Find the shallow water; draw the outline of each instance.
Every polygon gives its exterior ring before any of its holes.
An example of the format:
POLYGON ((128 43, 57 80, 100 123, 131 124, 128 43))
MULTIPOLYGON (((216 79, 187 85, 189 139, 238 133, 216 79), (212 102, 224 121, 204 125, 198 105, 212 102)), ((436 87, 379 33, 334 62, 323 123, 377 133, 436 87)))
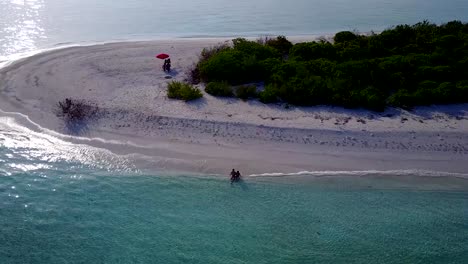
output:
POLYGON ((468 220, 468 193, 464 191, 424 191, 393 189, 356 188, 339 182, 300 185, 250 180, 231 186, 226 179, 200 177, 148 175, 116 175, 112 173, 81 169, 61 169, 3 175, 0 186, 2 239, 0 254, 0 263, 62 263, 66 260, 72 263, 278 263, 465 263, 468 258, 466 247, 468 243, 468 220))
POLYGON ((286 176, 281 177, 247 176, 242 182, 231 185, 226 178, 213 175, 194 175, 138 171, 129 161, 105 151, 77 144, 68 143, 51 135, 32 131, 15 123, 12 119, 2 118, 0 122, 0 236, 0 263, 263 263, 463 263, 467 262, 468 226, 468 179, 453 177, 423 177, 415 175, 396 176, 367 173, 363 177, 357 172, 332 176, 324 174, 286 176))
POLYGON ((376 1, 362 0, 349 1, 341 0, 239 0, 235 1, 225 0, 201 0, 197 1, 181 0, 159 1, 137 0, 3 0, 0 3, 0 57, 17 53, 33 51, 40 48, 46 48, 67 43, 76 43, 136 39, 146 39, 176 37, 237 36, 256 36, 272 34, 297 35, 308 34, 321 35, 333 33, 341 30, 378 31, 394 25, 407 23, 412 24, 426 19, 436 23, 458 20, 467 21, 468 1, 462 0, 449 0, 445 1, 435 0, 380 0, 376 1))

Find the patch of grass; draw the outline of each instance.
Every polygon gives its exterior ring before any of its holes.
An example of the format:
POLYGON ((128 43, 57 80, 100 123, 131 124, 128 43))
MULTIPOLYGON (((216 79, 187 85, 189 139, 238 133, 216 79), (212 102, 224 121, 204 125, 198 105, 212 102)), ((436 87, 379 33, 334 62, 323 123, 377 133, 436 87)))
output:
POLYGON ((258 97, 256 85, 244 85, 239 87, 236 90, 236 96, 241 99, 244 100, 246 100, 250 98, 254 98, 258 97))
POLYGON ((173 81, 168 84, 167 92, 167 96, 172 99, 177 99, 181 100, 188 101, 194 100, 202 97, 203 95, 200 90, 196 88, 189 84, 177 81, 173 81))
POLYGON ((228 83, 226 82, 211 82, 206 85, 205 90, 208 93, 214 96, 227 97, 231 97, 234 95, 232 89, 228 83))

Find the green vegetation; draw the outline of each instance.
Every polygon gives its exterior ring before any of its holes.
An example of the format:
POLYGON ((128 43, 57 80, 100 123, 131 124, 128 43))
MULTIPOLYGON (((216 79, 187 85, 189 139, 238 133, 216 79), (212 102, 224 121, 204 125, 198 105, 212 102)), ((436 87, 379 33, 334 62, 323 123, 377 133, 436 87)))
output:
POLYGON ((204 48, 201 53, 199 58, 199 62, 191 69, 189 69, 189 80, 192 84, 196 84, 200 83, 201 79, 200 74, 200 65, 208 60, 215 55, 223 51, 229 50, 230 48, 226 43, 218 45, 208 48, 204 48))
POLYGON ((188 101, 197 99, 202 97, 203 95, 200 90, 188 84, 176 81, 173 81, 168 84, 167 93, 168 98, 183 100, 188 101))
MULTIPOLYGON (((419 105, 461 103, 468 102, 468 34, 468 24, 456 20, 442 25, 436 25, 425 21, 414 25, 400 25, 382 32, 365 36, 347 31, 336 33, 333 43, 323 40, 292 45, 286 38, 280 36, 275 39, 266 39, 258 41, 248 41, 244 39, 234 39, 232 48, 225 45, 202 52, 201 61, 195 66, 199 79, 205 82, 225 82, 231 85, 236 85, 261 81, 265 83, 265 89, 257 95, 261 102, 268 103, 280 101, 298 105, 315 105, 320 104, 337 105, 351 108, 360 107, 381 111, 388 105, 407 108, 419 105)), ((245 87, 235 94, 241 98, 255 97, 247 93, 245 87)))
POLYGON ((258 97, 257 91, 257 87, 254 85, 242 85, 236 89, 236 96, 241 99, 244 100, 246 100, 250 98, 254 98, 258 97))
POLYGON ((206 85, 205 90, 208 93, 214 96, 228 97, 232 97, 234 95, 231 86, 226 82, 211 82, 206 85))

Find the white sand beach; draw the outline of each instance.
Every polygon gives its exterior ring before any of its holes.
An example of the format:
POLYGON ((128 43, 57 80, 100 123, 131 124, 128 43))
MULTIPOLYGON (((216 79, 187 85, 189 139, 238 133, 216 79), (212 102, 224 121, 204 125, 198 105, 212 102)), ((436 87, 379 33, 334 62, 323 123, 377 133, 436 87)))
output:
POLYGON ((276 172, 293 173, 304 171, 340 171, 409 170, 438 171, 464 174, 468 173, 468 105, 420 107, 411 112, 398 109, 389 109, 382 113, 322 106, 312 107, 286 107, 280 104, 263 104, 254 100, 244 101, 237 99, 216 98, 205 93, 202 99, 187 103, 166 98, 166 85, 172 80, 183 80, 187 78, 187 70, 195 63, 202 48, 209 47, 229 40, 223 39, 178 39, 140 42, 128 42, 72 47, 45 52, 14 62, 0 70, 0 109, 7 112, 16 112, 24 114, 41 127, 72 136, 69 140, 109 149, 114 153, 136 158, 145 165, 165 170, 182 170, 195 172, 225 174, 235 167, 245 174, 272 173, 276 172), (66 98, 80 99, 97 105, 102 111, 99 117, 77 130, 71 131, 55 113, 57 102, 66 98), (172 72, 168 75, 162 71, 162 61, 153 57, 160 52, 171 54, 172 72))

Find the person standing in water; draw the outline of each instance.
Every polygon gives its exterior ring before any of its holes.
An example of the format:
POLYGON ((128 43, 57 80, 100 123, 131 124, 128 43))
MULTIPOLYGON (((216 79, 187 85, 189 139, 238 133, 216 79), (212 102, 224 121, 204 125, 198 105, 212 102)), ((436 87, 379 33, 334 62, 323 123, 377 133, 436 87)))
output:
POLYGON ((230 179, 232 183, 234 181, 236 176, 236 172, 235 169, 232 169, 231 173, 230 174, 231 178, 230 179))

